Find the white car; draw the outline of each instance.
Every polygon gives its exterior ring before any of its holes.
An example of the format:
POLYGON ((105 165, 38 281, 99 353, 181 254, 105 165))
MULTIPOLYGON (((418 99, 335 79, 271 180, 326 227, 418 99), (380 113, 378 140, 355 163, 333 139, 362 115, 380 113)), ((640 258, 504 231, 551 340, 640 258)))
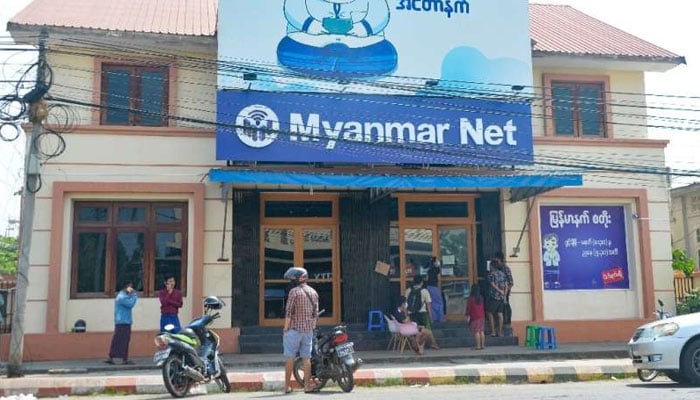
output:
POLYGON ((689 383, 700 385, 700 312, 658 320, 644 325, 636 329, 633 336, 628 343, 630 356, 635 367, 639 370, 650 370, 663 372, 673 381, 681 383, 689 383))

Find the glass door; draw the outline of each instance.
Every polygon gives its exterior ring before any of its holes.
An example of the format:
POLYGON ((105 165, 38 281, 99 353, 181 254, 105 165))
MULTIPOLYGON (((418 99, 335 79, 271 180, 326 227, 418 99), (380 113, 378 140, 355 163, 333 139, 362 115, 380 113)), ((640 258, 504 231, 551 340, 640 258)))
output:
POLYGON ((458 317, 463 315, 470 289, 470 253, 471 255, 470 246, 471 241, 469 229, 462 227, 438 226, 438 248, 439 260, 441 264, 441 275, 440 284, 445 302, 445 311, 447 316, 458 317))
POLYGON ((338 308, 334 306, 340 301, 336 297, 339 292, 339 272, 336 266, 336 247, 337 236, 335 227, 305 227, 301 226, 269 227, 263 226, 262 251, 263 256, 261 273, 262 277, 262 284, 261 325, 281 326, 284 322, 286 301, 287 295, 291 287, 283 277, 286 270, 294 266, 304 266, 309 274, 308 284, 319 293, 319 309, 326 310, 318 322, 328 324, 337 323, 338 308))
POLYGON ((318 293, 319 297, 319 310, 325 310, 321 316, 321 321, 326 321, 330 323, 336 322, 334 306, 334 295, 339 291, 335 288, 334 279, 334 243, 335 239, 334 230, 330 228, 320 227, 316 228, 307 228, 303 229, 303 264, 309 274, 308 284, 314 288, 318 293))
POLYGON ((261 324, 269 323, 269 325, 274 325, 284 321, 286 296, 290 288, 288 282, 282 278, 287 269, 294 266, 295 252, 295 236, 296 230, 292 228, 270 227, 262 227, 262 246, 263 268, 262 281, 263 301, 261 305, 261 324))

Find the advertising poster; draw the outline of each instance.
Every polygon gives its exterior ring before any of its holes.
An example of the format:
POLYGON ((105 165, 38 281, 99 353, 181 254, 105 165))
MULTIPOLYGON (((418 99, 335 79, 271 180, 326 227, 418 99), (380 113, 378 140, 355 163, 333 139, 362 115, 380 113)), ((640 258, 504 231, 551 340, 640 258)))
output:
POLYGON ((532 93, 532 69, 527 0, 256 0, 243 2, 221 1, 219 7, 218 36, 219 69, 217 99, 217 159, 243 161, 399 163, 497 164, 501 165, 530 164, 532 160, 531 104, 520 96, 532 93))
POLYGON ((541 234, 541 253, 544 290, 583 290, 628 289, 630 286, 625 215, 624 206, 540 206, 541 234))

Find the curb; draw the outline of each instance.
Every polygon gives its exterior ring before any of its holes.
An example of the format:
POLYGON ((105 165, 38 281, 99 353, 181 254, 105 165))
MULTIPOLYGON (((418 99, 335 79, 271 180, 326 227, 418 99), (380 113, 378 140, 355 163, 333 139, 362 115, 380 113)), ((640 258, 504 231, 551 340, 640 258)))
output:
MULTIPOLYGON (((518 367, 506 366, 471 366, 412 368, 395 368, 358 370, 354 375, 356 387, 378 387, 395 386, 469 384, 515 384, 536 383, 581 382, 600 380, 636 378, 636 369, 630 364, 611 364, 606 365, 557 365, 553 366, 535 365, 518 367)), ((65 395, 124 394, 167 394, 160 375, 135 376, 37 376, 7 379, 0 382, 0 396, 9 396, 23 394, 32 394, 38 397, 56 397, 65 395)), ((284 386, 284 371, 253 373, 229 373, 228 376, 234 391, 282 391, 284 386)), ((220 393, 219 387, 214 383, 209 383, 195 388, 193 394, 220 393)))
MULTIPOLYGON (((432 354, 428 356, 420 356, 412 354, 402 354, 401 358, 389 358, 381 356, 362 355, 365 366, 380 367, 384 365, 408 364, 415 363, 423 365, 438 362, 447 362, 456 364, 488 362, 489 363, 534 361, 532 362, 571 360, 612 359, 629 360, 628 350, 560 351, 542 351, 523 354, 513 353, 472 355, 468 353, 459 355, 453 354, 432 354)), ((70 374, 90 374, 117 371, 122 374, 134 374, 151 373, 160 369, 148 359, 143 363, 139 362, 135 365, 126 365, 110 366, 97 361, 96 365, 65 367, 56 367, 27 364, 24 374, 28 375, 51 374, 59 375, 70 374)), ((253 368, 260 368, 271 369, 284 368, 284 360, 281 356, 277 361, 265 360, 241 362, 232 361, 226 362, 227 359, 236 358, 236 354, 224 354, 225 367, 231 371, 244 371, 253 368)), ((4 365, 0 365, 0 374, 5 374, 6 370, 4 365)))

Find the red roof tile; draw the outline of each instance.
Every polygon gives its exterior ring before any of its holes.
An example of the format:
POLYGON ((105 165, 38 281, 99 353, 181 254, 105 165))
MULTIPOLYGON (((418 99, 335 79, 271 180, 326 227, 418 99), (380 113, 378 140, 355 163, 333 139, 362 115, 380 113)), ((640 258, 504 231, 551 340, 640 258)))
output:
POLYGON ((214 36, 216 32, 217 11, 218 1, 214 0, 35 0, 9 21, 13 24, 24 25, 42 25, 63 27, 151 33, 194 36, 214 36))
MULTIPOLYGON (((13 25, 43 25, 64 27, 195 36, 216 36, 218 0, 35 0, 9 21, 13 25)), ((557 5, 530 4, 530 34, 535 43, 533 51, 545 54, 580 55, 637 58, 675 62, 684 62, 682 57, 587 15, 569 6, 557 5)))
POLYGON ((658 59, 679 62, 684 62, 680 56, 592 17, 570 6, 560 5, 530 4, 530 34, 535 43, 533 50, 537 52, 570 55, 615 56, 651 59, 658 59))

